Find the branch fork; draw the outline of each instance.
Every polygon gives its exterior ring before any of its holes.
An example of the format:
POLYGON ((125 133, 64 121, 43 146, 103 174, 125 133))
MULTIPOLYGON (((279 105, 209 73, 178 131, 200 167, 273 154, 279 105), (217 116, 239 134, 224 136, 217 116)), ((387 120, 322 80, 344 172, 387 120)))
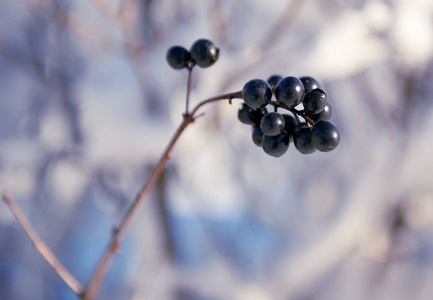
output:
POLYGON ((186 128, 203 114, 196 115, 199 109, 206 104, 222 100, 228 100, 230 104, 234 98, 242 98, 242 92, 237 92, 224 94, 204 100, 195 106, 190 113, 188 110, 188 104, 191 87, 191 67, 189 74, 186 104, 186 111, 183 115, 182 121, 175 133, 168 144, 150 177, 137 194, 134 201, 130 205, 119 226, 113 229, 111 239, 98 263, 86 289, 68 270, 58 259, 40 237, 17 205, 8 194, 3 194, 2 199, 9 207, 15 217, 26 233, 36 249, 59 276, 69 287, 75 293, 83 300, 93 300, 99 290, 112 258, 114 254, 119 253, 120 243, 120 238, 126 229, 138 207, 144 200, 158 180, 164 169, 165 165, 169 158, 174 146, 186 128))

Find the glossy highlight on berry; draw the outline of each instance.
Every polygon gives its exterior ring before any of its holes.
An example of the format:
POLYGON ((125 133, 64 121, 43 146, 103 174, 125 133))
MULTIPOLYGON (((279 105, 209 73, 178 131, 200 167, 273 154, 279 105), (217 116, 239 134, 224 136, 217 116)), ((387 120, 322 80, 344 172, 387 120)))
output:
POLYGON ((204 68, 208 67, 212 65, 218 60, 219 56, 219 48, 216 47, 212 41, 205 39, 200 39, 195 41, 191 47, 189 51, 192 59, 197 66, 204 68))
POLYGON ((289 108, 293 108, 299 104, 302 100, 304 96, 304 86, 302 82, 298 78, 293 76, 289 76, 284 78, 280 80, 275 89, 275 94, 277 101, 289 107, 289 108))
POLYGON ((275 112, 271 112, 263 116, 263 117, 260 124, 261 129, 264 134, 270 136, 274 136, 280 134, 283 130, 285 126, 285 120, 283 116, 279 113, 275 112))
POLYGON ((262 108, 269 104, 272 96, 272 89, 266 81, 259 79, 254 79, 247 82, 244 86, 242 92, 242 97, 247 105, 254 109, 262 108))
POLYGON ((189 61, 190 62, 191 58, 190 54, 184 47, 180 46, 172 46, 172 47, 168 49, 166 56, 167 61, 170 66, 175 69, 182 69, 188 66, 189 61))
POLYGON ((327 101, 327 96, 325 92, 320 89, 315 89, 311 91, 306 93, 303 100, 304 109, 310 114, 315 114, 319 113, 325 108, 327 101))
POLYGON ((318 81, 315 79, 309 76, 303 76, 299 78, 303 84, 304 85, 305 93, 307 93, 315 89, 320 89, 321 87, 318 81))
POLYGON ((320 151, 324 152, 328 152, 334 150, 338 145, 340 141, 340 133, 335 125, 328 121, 320 121, 315 123, 311 129, 310 136, 311 143, 320 151))

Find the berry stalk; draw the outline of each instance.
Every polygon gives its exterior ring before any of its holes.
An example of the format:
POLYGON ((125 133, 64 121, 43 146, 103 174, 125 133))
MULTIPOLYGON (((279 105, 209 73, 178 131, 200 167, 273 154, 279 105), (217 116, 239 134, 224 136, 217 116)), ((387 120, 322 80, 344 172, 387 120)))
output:
POLYGON ((97 292, 100 288, 104 275, 106 274, 112 257, 117 251, 119 247, 121 237, 131 220, 138 207, 142 204, 144 200, 158 180, 161 175, 173 149, 175 144, 179 139, 186 128, 195 121, 195 116, 198 110, 205 104, 222 100, 229 100, 229 104, 233 98, 242 98, 242 92, 235 92, 217 96, 200 102, 192 111, 190 114, 184 114, 182 123, 181 123, 167 146, 160 159, 147 182, 143 186, 136 195, 135 199, 128 209, 121 222, 121 223, 113 232, 112 238, 100 260, 92 276, 86 292, 84 293, 83 300, 93 300, 97 292))
POLYGON ((188 76, 187 85, 186 98, 186 102, 185 100, 186 107, 185 114, 188 114, 189 108, 189 103, 190 95, 192 87, 192 72, 194 65, 194 63, 191 63, 189 67, 188 65, 188 76))

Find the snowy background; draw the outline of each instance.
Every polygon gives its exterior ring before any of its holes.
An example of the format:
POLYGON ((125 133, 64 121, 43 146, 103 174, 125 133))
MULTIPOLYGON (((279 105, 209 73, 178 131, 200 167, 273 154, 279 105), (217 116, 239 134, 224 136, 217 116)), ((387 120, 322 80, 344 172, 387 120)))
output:
MULTIPOLYGON (((250 128, 237 121, 238 101, 205 106, 206 115, 189 127, 176 146, 163 177, 136 216, 122 242, 122 255, 117 257, 98 299, 200 300, 359 299, 432 299, 433 287, 433 2, 429 0, 328 0, 324 1, 168 0, 17 0, 4 2, 0 9, 0 188, 12 196, 56 255, 82 283, 86 285, 114 227, 118 224, 129 203, 148 176, 180 121, 184 106, 187 71, 170 69, 165 60, 166 49, 175 44, 188 48, 198 38, 209 38, 221 49, 219 61, 208 69, 194 69, 192 104, 214 95, 241 90, 246 81, 275 74, 299 76, 311 75, 321 82, 333 107, 332 122, 340 128, 341 143, 334 152, 302 155, 291 145, 287 153, 276 160, 252 144, 250 128)), ((0 300, 78 299, 38 254, 4 203, 0 203, 0 300)))

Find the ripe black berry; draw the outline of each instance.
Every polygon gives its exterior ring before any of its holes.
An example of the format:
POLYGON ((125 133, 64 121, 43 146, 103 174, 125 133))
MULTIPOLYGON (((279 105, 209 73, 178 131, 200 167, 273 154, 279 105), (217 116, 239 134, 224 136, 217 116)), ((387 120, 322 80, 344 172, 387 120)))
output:
POLYGON ((248 112, 248 116, 253 123, 253 124, 260 125, 261 120, 265 114, 267 114, 267 108, 257 109, 250 108, 248 112))
POLYGON ((263 133, 259 125, 253 125, 251 126, 252 132, 252 137, 253 143, 257 146, 261 147, 262 145, 262 141, 263 133))
POLYGON ((327 101, 327 97, 325 93, 320 89, 315 89, 311 91, 306 93, 303 100, 304 109, 309 113, 314 114, 320 113, 324 108, 326 105, 327 101))
POLYGON ((276 86, 278 83, 282 78, 282 76, 278 75, 273 75, 269 77, 267 81, 268 83, 271 87, 274 92, 276 87, 276 86))
POLYGON ((193 43, 190 49, 190 54, 193 61, 199 66, 204 68, 213 65, 217 60, 219 56, 219 50, 210 40, 204 39, 199 39, 193 43))
POLYGON ((311 143, 310 136, 311 128, 306 126, 300 126, 295 130, 294 137, 294 142, 296 149, 300 152, 304 154, 309 154, 315 152, 316 150, 315 146, 311 143))
POLYGON ((288 107, 292 108, 298 105, 302 101, 304 94, 304 87, 302 82, 298 78, 291 76, 284 78, 280 80, 275 89, 275 94, 277 101, 288 106, 288 107))
POLYGON ((340 139, 340 135, 338 130, 335 125, 328 121, 320 121, 315 123, 311 129, 310 136, 311 143, 320 151, 324 152, 328 152, 334 150, 338 146, 340 139))
POLYGON ((327 103, 321 112, 317 114, 311 114, 307 112, 307 116, 314 122, 316 122, 322 120, 328 120, 331 118, 332 112, 332 108, 329 102, 327 102, 327 103))
POLYGON ((183 47, 179 46, 173 46, 167 50, 166 59, 168 63, 172 68, 177 69, 181 69, 187 67, 187 66, 191 59, 190 53, 183 47))
POLYGON ((238 111, 238 119, 241 123, 250 125, 253 124, 253 123, 249 116, 249 111, 251 108, 247 105, 244 103, 243 103, 241 108, 238 111))
POLYGON ((247 105, 251 107, 256 109, 264 107, 270 102, 272 96, 272 92, 271 88, 267 82, 263 80, 259 79, 253 79, 246 83, 242 91, 242 97, 247 105))
POLYGON ((275 157, 279 157, 283 155, 287 150, 289 146, 289 136, 284 132, 281 133, 275 136, 271 136, 263 135, 262 140, 262 147, 265 153, 267 153, 267 154, 275 157))
POLYGON ((275 112, 270 112, 263 117, 260 124, 261 129, 265 135, 270 136, 274 136, 279 134, 283 131, 285 124, 285 120, 283 116, 279 113, 275 112))
POLYGON ((309 92, 315 89, 320 89, 321 87, 319 83, 313 78, 309 76, 304 76, 299 78, 303 84, 304 85, 305 93, 309 92))
POLYGON ((258 109, 254 109, 250 107, 245 103, 242 103, 242 107, 238 110, 238 120, 242 123, 250 125, 260 125, 260 123, 263 117, 267 112, 266 108, 258 109))
POLYGON ((284 130, 289 136, 291 142, 293 139, 294 133, 297 126, 297 124, 296 120, 293 115, 288 114, 283 114, 282 116, 284 117, 285 123, 284 130))

